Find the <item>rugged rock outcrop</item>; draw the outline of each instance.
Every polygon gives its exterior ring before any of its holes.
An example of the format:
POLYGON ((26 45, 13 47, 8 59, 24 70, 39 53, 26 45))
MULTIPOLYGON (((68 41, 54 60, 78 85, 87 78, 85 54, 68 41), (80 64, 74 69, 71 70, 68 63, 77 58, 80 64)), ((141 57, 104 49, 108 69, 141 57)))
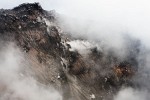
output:
MULTIPOLYGON (((59 28, 59 23, 56 16, 54 11, 47 11, 43 10, 41 6, 37 3, 31 4, 22 4, 19 6, 12 9, 5 10, 1 9, 0 12, 0 37, 2 41, 6 41, 15 42, 25 53, 26 57, 31 65, 31 69, 34 73, 34 77, 41 83, 47 85, 52 85, 58 90, 62 92, 64 100, 89 100, 93 99, 98 100, 112 100, 113 95, 123 86, 133 86, 132 80, 132 76, 136 73, 138 64, 136 58, 136 57, 140 51, 138 47, 139 45, 137 41, 135 43, 131 38, 132 43, 129 47, 133 49, 131 51, 129 48, 129 53, 125 60, 120 60, 111 50, 106 53, 102 49, 102 51, 98 50, 96 46, 89 49, 89 51, 86 55, 82 55, 78 50, 71 50, 71 46, 70 41, 76 41, 76 39, 71 38, 61 32, 64 29, 59 28)), ((85 40, 79 40, 80 41, 87 41, 85 40)))

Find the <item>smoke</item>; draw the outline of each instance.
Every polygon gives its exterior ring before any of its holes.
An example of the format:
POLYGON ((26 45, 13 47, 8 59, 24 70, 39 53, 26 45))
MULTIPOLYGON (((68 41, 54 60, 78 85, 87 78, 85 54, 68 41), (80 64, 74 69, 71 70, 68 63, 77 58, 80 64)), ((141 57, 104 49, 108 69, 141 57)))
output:
POLYGON ((15 44, 11 43, 4 43, 3 46, 1 42, 0 44, 0 82, 0 100, 62 100, 62 98, 60 94, 55 90, 51 87, 45 86, 42 84, 37 82, 28 72, 31 72, 24 67, 28 67, 29 65, 23 54, 15 44))
MULTIPOLYGON (((59 21, 64 32, 71 34, 74 38, 80 38, 100 43, 99 46, 100 48, 104 46, 103 50, 107 52, 111 49, 111 50, 115 51, 116 55, 122 58, 126 58, 129 54, 129 51, 133 51, 134 54, 134 47, 131 40, 139 40, 143 46, 139 48, 142 50, 140 54, 136 56, 138 61, 138 68, 139 68, 138 72, 133 79, 134 83, 138 85, 141 89, 130 88, 126 88, 122 89, 117 93, 113 100, 149 100, 149 85, 150 81, 149 76, 150 75, 149 68, 150 62, 149 64, 150 52, 148 52, 150 48, 150 41, 149 36, 150 30, 149 25, 150 27, 150 15, 149 10, 150 12, 149 0, 91 0, 50 0, 44 1, 40 0, 14 1, 1 1, 1 8, 11 8, 21 3, 26 2, 40 2, 43 8, 47 10, 55 9, 60 14, 59 18, 60 17, 59 21), (129 37, 132 38, 133 39, 129 39, 129 37)), ((11 87, 8 83, 13 83, 13 81, 17 82, 21 85, 26 85, 23 87, 34 87, 34 86, 30 86, 29 81, 24 80, 22 81, 18 80, 19 75, 15 73, 18 72, 18 64, 14 62, 15 58, 14 59, 12 55, 12 60, 7 60, 2 61, 2 65, 5 66, 6 70, 0 69, 2 76, 9 77, 4 79, 1 77, 2 83, 6 84, 7 90, 15 91, 15 96, 18 96, 18 91, 22 92, 20 88, 16 90, 11 87), (13 63, 15 67, 10 71, 10 67, 13 63), (9 72, 11 74, 6 75, 5 71, 9 72), (10 61, 10 65, 7 65, 10 61)), ((87 51, 87 48, 91 47, 91 44, 80 41, 74 41, 70 42, 72 49, 77 49, 81 53, 85 53, 84 50, 87 51)), ((32 93, 36 92, 34 90, 39 91, 40 87, 36 83, 36 81, 33 81, 33 84, 35 84, 35 88, 31 88, 33 92, 32 93)), ((48 90, 42 89, 42 91, 49 92, 48 90)), ((6 91, 8 93, 7 96, 13 94, 6 91)), ((7 55, 2 57, 6 59, 7 55)), ((25 92, 26 95, 29 92, 25 92)), ((138 44, 137 41, 134 42, 138 44)), ((37 93, 39 95, 41 93, 37 93)), ((12 86, 15 87, 17 86, 12 86)), ((22 89, 25 90, 27 89, 22 89)))
POLYGON ((114 98, 116 98, 113 100, 149 100, 150 99, 149 92, 145 90, 136 90, 132 88, 126 88, 124 89, 123 89, 120 91, 119 92, 114 98))
MULTIPOLYGON (((149 23, 148 17, 150 17, 148 10, 150 10, 150 7, 146 4, 150 2, 150 1, 144 0, 145 1, 137 0, 121 0, 123 1, 116 0, 110 1, 112 0, 106 0, 102 1, 98 0, 92 1, 94 0, 85 0, 87 1, 81 0, 69 0, 71 1, 65 0, 67 1, 62 1, 61 6, 63 10, 61 13, 64 13, 60 17, 59 21, 61 25, 61 27, 64 31, 64 33, 69 34, 76 39, 78 38, 89 41, 93 41, 98 44, 98 47, 103 49, 99 49, 106 53, 111 50, 116 55, 121 59, 125 60, 132 56, 132 54, 137 61, 137 65, 138 71, 135 76, 131 79, 133 83, 136 86, 132 87, 124 87, 123 89, 119 90, 117 94, 115 95, 113 99, 116 100, 148 100, 150 99, 149 92, 150 89, 148 84, 150 83, 149 74, 150 76, 149 67, 150 63, 149 62, 150 52, 148 52, 150 48, 149 42, 149 31, 150 33, 149 26, 150 21, 149 23)), ((84 45, 85 41, 79 42, 79 40, 75 40, 77 41, 71 41, 70 44, 73 49, 77 49, 81 54, 83 53, 87 53, 88 49, 92 47, 86 43, 86 46, 84 45)))
POLYGON ((82 40, 72 40, 74 41, 70 41, 66 43, 69 44, 71 46, 70 51, 77 51, 84 56, 85 55, 89 55, 87 54, 91 53, 91 49, 96 48, 100 51, 101 51, 101 48, 98 46, 99 45, 94 42, 82 40))

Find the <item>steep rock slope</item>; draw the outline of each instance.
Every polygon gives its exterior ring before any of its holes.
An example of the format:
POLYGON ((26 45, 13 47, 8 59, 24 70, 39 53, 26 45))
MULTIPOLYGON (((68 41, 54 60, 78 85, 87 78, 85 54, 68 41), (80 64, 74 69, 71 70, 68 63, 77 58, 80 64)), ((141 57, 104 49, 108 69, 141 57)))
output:
POLYGON ((33 76, 41 83, 47 85, 51 85, 55 87, 58 91, 62 92, 64 100, 89 100, 93 99, 98 100, 112 100, 113 95, 123 86, 133 86, 132 80, 132 76, 136 73, 138 64, 136 58, 140 52, 139 47, 140 43, 136 40, 128 39, 131 41, 131 45, 129 47, 129 53, 126 59, 122 60, 117 56, 111 50, 106 52, 102 50, 99 50, 97 46, 92 47, 87 49, 88 53, 83 54, 77 50, 72 50, 72 42, 77 41, 82 45, 85 42, 92 43, 85 40, 80 39, 78 40, 70 37, 62 32, 63 29, 59 29, 59 23, 56 16, 54 11, 47 11, 43 10, 41 6, 37 2, 32 4, 23 4, 16 7, 12 9, 5 10, 1 9, 0 12, 0 35, 1 41, 6 41, 15 42, 17 46, 21 48, 24 53, 25 51, 26 58, 29 62, 31 66, 30 69, 34 73, 33 76))

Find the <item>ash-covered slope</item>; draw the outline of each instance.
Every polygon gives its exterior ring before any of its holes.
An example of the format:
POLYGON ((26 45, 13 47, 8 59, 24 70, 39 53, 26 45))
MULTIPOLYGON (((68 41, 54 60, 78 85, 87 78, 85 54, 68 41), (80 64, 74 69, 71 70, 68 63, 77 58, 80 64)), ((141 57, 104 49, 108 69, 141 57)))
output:
POLYGON ((138 67, 137 57, 140 52, 139 48, 140 44, 138 40, 128 38, 128 41, 130 41, 130 45, 128 45, 129 50, 127 55, 124 59, 120 59, 112 50, 106 51, 102 47, 95 45, 96 41, 92 42, 86 40, 80 39, 76 39, 63 33, 63 29, 59 29, 59 23, 56 16, 54 11, 47 11, 43 10, 41 6, 37 2, 32 4, 23 4, 19 6, 12 9, 4 10, 0 10, 0 39, 5 42, 7 41, 11 42, 15 42, 18 47, 20 47, 25 54, 27 59, 31 65, 30 69, 34 73, 33 75, 37 80, 39 82, 46 85, 50 85, 55 87, 59 91, 62 93, 64 100, 89 100, 93 99, 98 100, 113 100, 113 96, 122 86, 126 87, 130 86, 135 87, 132 81, 132 77, 137 73, 138 67), (84 51, 79 48, 73 48, 74 43, 79 45, 83 45, 84 47, 89 46, 89 48, 84 49, 84 51))

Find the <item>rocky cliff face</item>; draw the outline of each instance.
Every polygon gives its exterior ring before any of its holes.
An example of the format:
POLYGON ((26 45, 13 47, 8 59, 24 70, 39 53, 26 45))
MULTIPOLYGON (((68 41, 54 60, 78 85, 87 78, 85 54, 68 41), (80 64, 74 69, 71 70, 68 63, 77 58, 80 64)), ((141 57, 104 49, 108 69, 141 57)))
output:
POLYGON ((50 85, 54 86, 57 90, 62 92, 64 100, 89 100, 93 99, 98 100, 112 100, 114 95, 121 87, 132 86, 134 87, 134 84, 132 82, 132 78, 136 72, 138 68, 137 67, 138 65, 136 57, 137 57, 140 51, 139 47, 140 43, 136 40, 128 39, 131 41, 131 45, 129 45, 129 53, 127 57, 123 60, 122 60, 110 50, 106 52, 103 50, 99 50, 97 46, 92 43, 82 39, 76 39, 63 33, 63 29, 59 28, 59 22, 57 21, 57 17, 54 11, 47 11, 43 10, 41 6, 37 3, 32 4, 23 4, 19 6, 12 9, 5 10, 1 9, 0 12, 0 35, 1 41, 15 42, 17 46, 21 48, 22 52, 25 52, 26 58, 29 62, 31 66, 30 69, 34 73, 33 75, 37 80, 39 82, 46 85, 50 85), (94 45, 91 47, 86 49, 84 53, 77 49, 73 49, 73 43, 77 41, 79 45, 94 45))

